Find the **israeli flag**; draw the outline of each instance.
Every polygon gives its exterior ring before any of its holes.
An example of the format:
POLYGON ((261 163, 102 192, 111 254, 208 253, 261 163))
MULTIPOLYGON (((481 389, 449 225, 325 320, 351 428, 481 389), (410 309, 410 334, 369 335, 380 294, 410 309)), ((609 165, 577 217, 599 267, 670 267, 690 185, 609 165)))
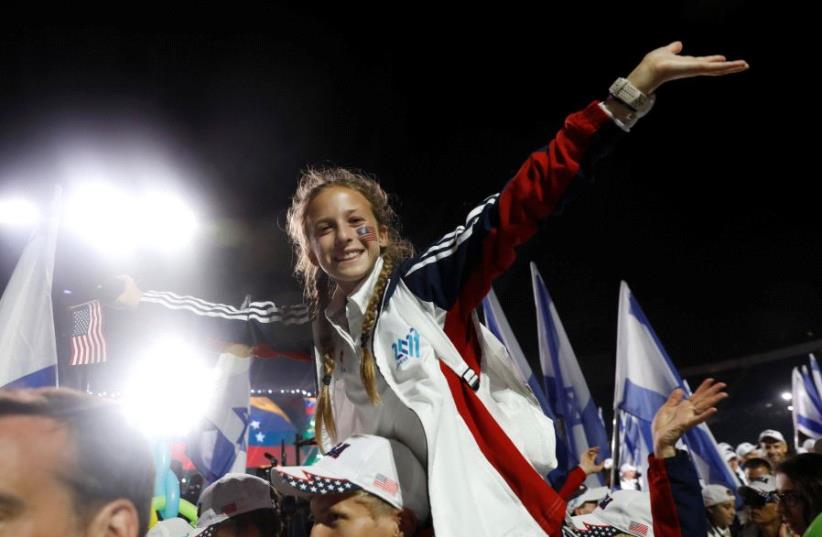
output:
POLYGON ((800 368, 793 368, 792 377, 792 403, 793 409, 792 413, 796 443, 798 449, 798 434, 800 433, 809 438, 816 439, 822 438, 822 399, 816 389, 810 372, 806 366, 800 368))
MULTIPOLYGON (((483 315, 485 320, 485 325, 506 348, 513 361, 514 370, 522 382, 529 386, 537 399, 544 414, 550 418, 556 425, 556 416, 546 397, 541 380, 533 372, 510 326, 499 302, 492 288, 482 302, 483 315)), ((561 488, 567 477, 568 454, 566 446, 563 442, 557 442, 555 455, 559 466, 546 476, 555 488, 561 488)))
POLYGON ((229 472, 244 473, 246 469, 247 438, 247 430, 249 422, 249 398, 250 388, 249 373, 251 358, 236 356, 227 352, 220 355, 214 370, 217 380, 213 398, 199 426, 189 434, 187 441, 187 454, 200 472, 208 482, 213 482, 229 472))
MULTIPOLYGON (((608 437, 575 355, 546 286, 535 264, 531 263, 532 281, 537 319, 539 351, 545 390, 549 403, 562 427, 561 433, 557 436, 562 439, 567 447, 569 456, 566 462, 566 470, 569 471, 579 464, 579 455, 591 447, 598 446, 600 458, 610 457, 608 437)), ((586 480, 587 486, 600 486, 604 484, 603 476, 595 473, 586 480)))
MULTIPOLYGON (((619 462, 621 467, 627 464, 633 466, 639 470, 639 480, 643 491, 648 489, 647 476, 643 469, 650 453, 648 446, 652 444, 652 440, 650 424, 642 421, 624 411, 617 411, 619 433, 618 440, 619 462)), ((620 489, 619 479, 612 483, 612 489, 620 489)))
MULTIPOLYGON (((683 388, 687 397, 692 393, 679 374, 626 283, 622 281, 620 289, 614 409, 629 414, 638 420, 641 427, 646 427, 649 433, 641 436, 648 453, 654 452, 650 428, 655 413, 665 402, 672 391, 677 388, 683 388)), ((703 423, 687 432, 682 439, 691 456, 700 479, 706 484, 721 484, 735 491, 738 483, 708 427, 703 423)), ((647 461, 643 461, 643 474, 647 474, 647 461)))
POLYGON ((504 344, 515 365, 515 372, 523 383, 527 384, 532 390, 545 414, 552 419, 555 419, 553 411, 549 405, 540 380, 533 372, 510 326, 493 289, 492 288, 482 302, 482 309, 486 327, 504 344))
POLYGON ((57 356, 52 301, 52 287, 56 244, 59 226, 61 203, 61 191, 57 189, 47 218, 38 228, 25 248, 0 299, 0 387, 30 388, 57 385, 57 356))

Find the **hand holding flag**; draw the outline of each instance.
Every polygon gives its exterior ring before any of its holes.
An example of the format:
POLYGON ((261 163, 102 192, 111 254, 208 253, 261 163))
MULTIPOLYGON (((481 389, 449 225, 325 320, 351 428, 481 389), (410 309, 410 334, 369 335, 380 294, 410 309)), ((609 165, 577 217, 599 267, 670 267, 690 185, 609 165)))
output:
POLYGON ((580 461, 579 466, 585 471, 586 475, 589 475, 601 472, 604 468, 604 460, 597 464, 596 460, 599 454, 600 448, 596 446, 588 449, 580 455, 580 461))

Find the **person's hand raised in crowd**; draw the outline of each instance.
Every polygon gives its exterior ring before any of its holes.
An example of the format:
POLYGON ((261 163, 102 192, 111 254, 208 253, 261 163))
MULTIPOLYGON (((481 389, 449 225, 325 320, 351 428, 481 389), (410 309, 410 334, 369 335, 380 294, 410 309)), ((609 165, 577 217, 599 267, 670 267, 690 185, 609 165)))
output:
POLYGON ((678 40, 665 46, 655 49, 647 54, 627 78, 635 87, 647 95, 652 94, 661 84, 674 80, 702 76, 721 76, 746 71, 749 67, 746 61, 742 60, 727 61, 725 56, 721 55, 695 56, 681 55, 683 44, 678 40))
POLYGON ((717 412, 715 405, 729 395, 722 390, 726 387, 725 383, 717 382, 713 379, 706 379, 688 399, 684 398, 684 391, 680 388, 675 389, 670 395, 666 403, 661 406, 654 417, 652 424, 655 457, 666 458, 675 456, 675 444, 686 431, 702 423, 717 412))
POLYGON ((604 469, 604 462, 597 463, 596 461, 599 453, 599 447, 591 447, 581 454, 579 466, 582 468, 586 475, 590 475, 594 473, 598 473, 604 469))

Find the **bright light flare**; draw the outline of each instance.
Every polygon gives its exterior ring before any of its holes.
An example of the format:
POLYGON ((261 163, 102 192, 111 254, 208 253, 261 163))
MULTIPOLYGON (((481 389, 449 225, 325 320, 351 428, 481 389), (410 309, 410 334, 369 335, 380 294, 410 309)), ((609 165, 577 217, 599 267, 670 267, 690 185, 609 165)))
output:
POLYGON ((792 399, 792 393, 787 391, 781 393, 781 398, 786 401, 791 401, 792 399))
POLYGON ((196 234, 198 227, 196 214, 183 197, 175 193, 166 191, 153 191, 145 194, 141 201, 141 210, 139 211, 142 243, 149 247, 165 251, 172 251, 184 247, 190 243, 196 234))
POLYGON ((126 193, 105 182, 93 182, 75 186, 66 205, 64 224, 76 234, 102 251, 115 256, 123 256, 132 254, 136 247, 134 236, 138 229, 136 221, 137 214, 133 201, 126 193))
POLYGON ((77 185, 74 189, 67 205, 66 224, 78 235, 106 254, 118 257, 131 255, 140 248, 171 252, 185 249, 192 244, 198 229, 197 217, 194 211, 182 196, 173 192, 159 190, 137 193, 119 189, 108 183, 97 182, 77 185))
POLYGON ((0 226, 15 227, 33 227, 39 220, 40 214, 37 206, 33 203, 22 198, 9 198, 5 199, 0 199, 0 226))
POLYGON ((217 377, 215 369, 196 354, 195 350, 180 340, 169 339, 155 345, 136 361, 129 375, 129 379, 123 398, 125 413, 131 424, 151 437, 178 437, 184 435, 200 420, 207 408, 216 386, 217 377))

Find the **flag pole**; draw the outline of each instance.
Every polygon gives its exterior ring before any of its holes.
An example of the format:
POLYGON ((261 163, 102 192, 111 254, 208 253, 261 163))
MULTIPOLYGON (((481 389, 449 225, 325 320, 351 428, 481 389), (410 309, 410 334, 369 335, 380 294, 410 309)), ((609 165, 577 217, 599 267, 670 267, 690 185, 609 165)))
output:
POLYGON ((617 417, 619 410, 614 408, 614 413, 612 421, 612 432, 611 447, 612 465, 610 471, 610 490, 616 490, 616 471, 619 461, 619 453, 617 449, 617 442, 619 423, 617 417))
MULTIPOLYGON (((55 220, 53 224, 54 228, 54 238, 55 244, 54 248, 56 253, 56 244, 62 222, 62 187, 58 184, 56 184, 50 210, 53 214, 55 212, 58 214, 52 216, 55 220)), ((60 353, 55 351, 55 387, 60 387, 60 353)), ((50 289, 53 295, 53 265, 50 284, 50 289)), ((52 319, 52 328, 54 323, 52 319)))

